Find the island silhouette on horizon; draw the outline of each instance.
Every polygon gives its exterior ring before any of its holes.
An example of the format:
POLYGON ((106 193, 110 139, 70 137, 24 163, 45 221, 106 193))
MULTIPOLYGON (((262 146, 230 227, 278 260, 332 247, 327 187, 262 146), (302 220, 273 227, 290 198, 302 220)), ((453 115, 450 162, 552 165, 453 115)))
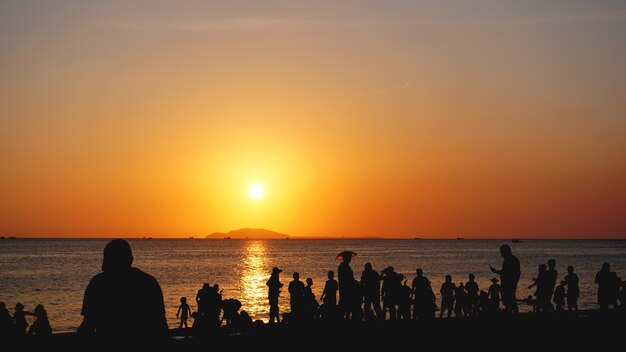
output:
POLYGON ((292 236, 260 228, 243 228, 241 229, 235 230, 225 233, 219 232, 215 232, 211 234, 206 236, 205 238, 210 239, 288 239, 292 236))

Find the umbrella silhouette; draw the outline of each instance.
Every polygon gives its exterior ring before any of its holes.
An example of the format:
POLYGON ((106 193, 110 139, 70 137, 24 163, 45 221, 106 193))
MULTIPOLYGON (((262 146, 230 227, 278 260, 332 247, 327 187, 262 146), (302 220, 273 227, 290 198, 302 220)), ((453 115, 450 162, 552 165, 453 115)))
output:
POLYGON ((345 257, 353 257, 357 255, 358 254, 352 251, 343 251, 337 255, 336 260, 344 260, 345 257))

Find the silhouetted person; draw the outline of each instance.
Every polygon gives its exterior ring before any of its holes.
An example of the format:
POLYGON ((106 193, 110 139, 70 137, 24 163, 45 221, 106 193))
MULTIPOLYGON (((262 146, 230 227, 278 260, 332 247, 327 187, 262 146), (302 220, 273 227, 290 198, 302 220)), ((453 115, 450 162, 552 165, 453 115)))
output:
POLYGON ((426 281, 425 285, 426 285, 419 297, 419 301, 415 301, 419 304, 418 313, 418 319, 435 319, 435 312, 437 308, 436 303, 436 297, 431 285, 430 281, 426 281))
POLYGON ((380 302, 381 279, 379 274, 372 269, 371 263, 366 263, 361 276, 361 285, 364 297, 364 304, 365 318, 366 320, 371 318, 371 308, 373 307, 376 316, 379 320, 383 320, 383 317, 380 302))
POLYGON ((489 306, 488 310, 493 313, 498 311, 501 299, 502 290, 500 285, 498 283, 498 278, 491 278, 492 284, 489 288, 488 293, 489 306))
POLYGON ((545 288, 542 293, 546 296, 542 297, 542 301, 545 305, 543 309, 544 311, 549 312, 554 310, 552 303, 552 297, 555 289, 558 276, 558 272, 555 268, 556 262, 553 258, 548 261, 548 268, 544 274, 544 282, 545 288))
POLYGON ((390 320, 396 320, 397 314, 396 306, 400 296, 402 287, 401 278, 399 274, 395 272, 393 267, 389 266, 382 271, 382 298, 383 304, 382 313, 383 319, 386 315, 387 310, 389 310, 390 320))
POLYGON ((511 249, 509 245, 502 245, 500 249, 501 256, 504 258, 502 269, 498 270, 490 266, 491 271, 500 275, 501 286, 502 290, 501 294, 503 303, 505 306, 505 310, 509 313, 517 313, 518 309, 516 295, 517 286, 521 274, 520 267, 520 263, 517 257, 512 254, 511 249))
POLYGON ((206 322, 210 328, 215 329, 219 328, 223 319, 220 319, 220 313, 223 309, 222 304, 223 303, 222 296, 222 291, 220 291, 219 286, 216 282, 214 285, 209 287, 206 299, 208 300, 205 314, 206 322))
POLYGON ((577 300, 580 296, 579 281, 578 276, 574 272, 574 267, 570 265, 567 268, 568 274, 563 278, 566 283, 567 287, 567 304, 568 310, 578 310, 577 300))
POLYGON ((201 289, 198 291, 195 299, 197 303, 198 311, 198 317, 200 321, 205 322, 208 315, 209 298, 211 286, 207 283, 204 283, 201 289))
MULTIPOLYGON (((404 281, 401 287, 398 302, 398 319, 405 320, 411 320, 411 287, 407 285, 407 280, 404 281)), ((404 279, 404 275, 400 274, 400 280, 404 279)))
POLYGON ((25 313, 29 315, 35 316, 35 320, 31 326, 28 332, 29 335, 52 335, 52 329, 48 318, 47 313, 43 305, 39 304, 36 307, 33 313, 25 313))
POLYGON ((340 300, 339 303, 339 309, 343 318, 346 319, 355 318, 357 311, 357 294, 358 296, 357 287, 357 283, 354 277, 353 271, 350 266, 352 256, 348 254, 343 256, 342 261, 338 268, 338 276, 339 296, 340 300))
POLYGON ((14 326, 13 319, 10 314, 4 302, 0 302, 0 337, 6 337, 12 335, 14 331, 14 326))
POLYGON ((332 320, 336 319, 337 315, 337 300, 338 282, 334 278, 334 271, 330 270, 328 273, 328 279, 325 284, 323 292, 321 297, 322 305, 320 309, 322 319, 327 320, 332 320))
POLYGON ((303 316, 306 321, 312 321, 317 319, 318 315, 318 311, 319 305, 312 290, 313 281, 312 278, 306 278, 306 285, 304 289, 303 298, 303 316))
POLYGON ((293 280, 289 283, 288 290, 290 294, 290 300, 291 316, 293 320, 298 320, 301 318, 302 310, 302 306, 304 291, 304 285, 299 279, 299 273, 294 271, 293 276, 293 280))
POLYGON ((253 324, 252 319, 248 313, 244 310, 242 310, 241 313, 237 313, 233 319, 232 320, 231 328, 235 331, 240 332, 244 332, 249 331, 253 324))
POLYGON ((546 287, 546 279, 545 274, 547 269, 547 265, 542 263, 543 264, 539 264, 537 277, 533 279, 533 283, 527 287, 530 289, 534 287, 535 289, 534 296, 536 297, 535 302, 537 312, 544 310, 545 306, 544 301, 546 297, 545 293, 546 287))
POLYGON ((227 299, 222 301, 222 306, 223 314, 221 320, 218 321, 218 326, 225 322, 227 327, 230 327, 239 316, 239 309, 243 306, 240 300, 230 298, 232 299, 227 299))
POLYGON ((420 312, 424 312, 429 315, 430 311, 428 309, 427 311, 428 303, 427 303, 430 299, 430 295, 432 292, 432 288, 430 282, 427 277, 423 276, 423 272, 421 268, 416 268, 416 277, 412 281, 411 289, 413 296, 413 302, 414 308, 413 315, 413 319, 421 318, 420 312))
POLYGON ((156 279, 137 268, 132 267, 133 258, 130 246, 125 240, 118 239, 110 242, 105 246, 102 267, 102 272, 93 277, 85 291, 82 310, 83 321, 77 332, 84 334, 94 333, 111 338, 134 339, 151 338, 151 342, 156 338, 166 338, 168 334, 162 291, 156 279))
POLYGON ((16 303, 14 310, 15 310, 13 317, 14 325, 14 331, 16 336, 25 336, 27 332, 28 323, 25 318, 26 314, 24 310, 24 305, 20 303, 16 303))
POLYGON ((283 284, 280 282, 279 273, 283 271, 277 267, 274 267, 270 277, 266 283, 268 287, 268 299, 270 307, 269 316, 269 323, 280 323, 279 310, 279 297, 283 284))
POLYGON ((565 287, 566 283, 563 279, 560 283, 560 285, 555 288, 553 300, 556 306, 556 311, 560 311, 559 312, 564 310, 566 292, 565 294, 565 287))
POLYGON ((451 316, 454 306, 454 294, 456 287, 452 281, 452 277, 450 275, 446 275, 445 280, 440 289, 441 299, 441 304, 440 317, 442 317, 447 310, 447 317, 451 316))
POLYGON ((467 304, 467 294, 465 290, 465 285, 461 282, 458 287, 455 288, 454 292, 455 292, 454 296, 455 296, 454 312, 456 317, 463 317, 464 315, 468 315, 467 304))
POLYGON ((598 302, 601 310, 607 310, 609 307, 609 305, 615 305, 617 298, 617 291, 619 288, 619 284, 617 276, 615 272, 611 272, 609 263, 604 263, 601 270, 597 273, 595 278, 595 282, 598 286, 598 302))
POLYGON ((183 327, 188 328, 187 320, 191 312, 190 306, 187 304, 187 300, 186 297, 181 297, 180 300, 181 303, 177 311, 176 317, 179 318, 180 315, 180 323, 179 328, 183 327))
POLYGON ((475 315, 477 310, 476 306, 478 299, 479 287, 475 279, 475 274, 469 274, 469 281, 465 285, 465 289, 467 293, 466 300, 466 314, 470 315, 475 315))

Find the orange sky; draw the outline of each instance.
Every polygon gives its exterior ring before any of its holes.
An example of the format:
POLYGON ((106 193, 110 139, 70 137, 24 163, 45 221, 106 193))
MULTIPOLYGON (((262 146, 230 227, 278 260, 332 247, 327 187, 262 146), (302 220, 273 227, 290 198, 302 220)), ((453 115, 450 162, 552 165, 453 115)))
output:
POLYGON ((261 227, 288 234, 310 236, 471 237, 626 237, 626 44, 626 5, 620 2, 582 3, 570 1, 539 2, 356 1, 334 2, 236 1, 208 4, 192 1, 181 4, 158 0, 114 3, 5 1, 0 4, 0 180, 0 234, 5 236, 164 237, 198 236, 245 227, 261 227), (264 198, 252 201, 246 191, 254 181, 264 185, 264 198))

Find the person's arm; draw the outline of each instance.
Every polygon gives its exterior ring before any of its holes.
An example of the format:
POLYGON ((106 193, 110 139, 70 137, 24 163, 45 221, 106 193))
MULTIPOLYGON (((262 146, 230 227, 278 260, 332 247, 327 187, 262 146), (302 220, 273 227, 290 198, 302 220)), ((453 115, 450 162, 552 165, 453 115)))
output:
POLYGON ((183 310, 183 306, 181 305, 180 305, 177 311, 176 316, 178 318, 181 311, 182 308, 183 310))
POLYGON ((96 332, 96 327, 92 319, 93 315, 94 307, 97 303, 95 301, 95 287, 94 280, 93 277, 85 290, 81 315, 83 315, 83 320, 77 330, 77 334, 84 335, 88 335, 92 334, 96 332))
POLYGON ((490 268, 491 272, 495 273, 500 275, 502 271, 502 270, 495 269, 494 267, 490 265, 490 268))

